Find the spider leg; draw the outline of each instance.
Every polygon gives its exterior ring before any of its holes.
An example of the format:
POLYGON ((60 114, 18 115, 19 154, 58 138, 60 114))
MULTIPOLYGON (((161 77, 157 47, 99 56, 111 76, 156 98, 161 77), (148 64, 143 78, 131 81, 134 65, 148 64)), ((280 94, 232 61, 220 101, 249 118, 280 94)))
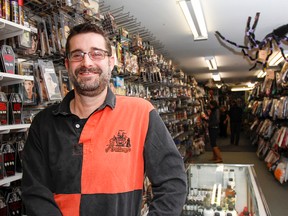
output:
MULTIPOLYGON (((250 43, 252 44, 251 48, 258 48, 258 42, 259 41, 255 40, 255 34, 254 34, 256 27, 257 26, 260 14, 260 12, 256 13, 256 16, 255 16, 253 25, 251 29, 250 28, 248 29, 246 34, 248 38, 250 43)), ((249 17, 247 23, 247 27, 250 26, 251 17, 249 17)))
POLYGON ((249 48, 253 48, 255 44, 254 41, 255 36, 253 31, 251 30, 250 26, 251 20, 251 16, 249 16, 247 20, 245 32, 245 34, 248 39, 248 41, 253 45, 249 48))
POLYGON ((257 50, 255 58, 248 54, 249 53, 244 50, 244 49, 240 50, 242 51, 243 55, 248 57, 251 61, 255 61, 258 57, 258 52, 257 50))
POLYGON ((253 32, 254 32, 258 23, 260 15, 260 12, 257 12, 255 18, 254 19, 254 23, 252 27, 253 32))
POLYGON ((254 70, 252 69, 256 68, 258 62, 256 60, 256 62, 250 69, 249 67, 249 71, 254 70))
POLYGON ((239 48, 246 49, 250 49, 248 47, 243 45, 239 45, 236 43, 227 39, 222 35, 221 34, 220 32, 216 31, 215 33, 223 40, 239 48))
POLYGON ((247 20, 246 27, 245 33, 246 31, 247 33, 250 29, 251 16, 249 16, 247 20))
POLYGON ((266 71, 268 63, 268 61, 273 52, 273 47, 272 40, 270 40, 269 43, 269 52, 267 56, 266 57, 265 61, 262 66, 263 71, 266 71))

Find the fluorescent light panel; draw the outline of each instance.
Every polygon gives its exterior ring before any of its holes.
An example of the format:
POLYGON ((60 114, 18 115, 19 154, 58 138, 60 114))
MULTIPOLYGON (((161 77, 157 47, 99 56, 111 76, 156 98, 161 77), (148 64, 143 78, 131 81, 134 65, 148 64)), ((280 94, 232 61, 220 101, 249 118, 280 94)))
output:
POLYGON ((205 60, 208 66, 209 70, 217 70, 217 66, 216 59, 212 56, 208 56, 210 57, 205 57, 205 60))
POLYGON ((208 34, 206 25, 203 14, 201 5, 199 0, 190 0, 191 5, 192 6, 192 10, 190 13, 190 10, 187 4, 187 3, 189 0, 182 0, 178 2, 182 10, 188 24, 191 30, 194 37, 194 40, 203 40, 208 39, 208 34), (195 21, 193 20, 191 12, 192 12, 196 19, 195 21), (197 25, 200 31, 201 32, 198 32, 197 27, 197 25))
MULTIPOLYGON (((274 52, 270 58, 272 60, 269 60, 269 66, 276 66, 281 63, 284 59, 280 50, 278 51, 274 51, 274 52)), ((288 51, 286 50, 284 50, 284 54, 287 59, 288 53, 288 51)))
POLYGON ((221 78, 219 73, 218 72, 214 72, 213 74, 212 72, 212 77, 214 81, 221 81, 221 78))
POLYGON ((266 72, 262 71, 264 70, 259 70, 258 75, 257 73, 257 78, 262 78, 266 76, 266 72))

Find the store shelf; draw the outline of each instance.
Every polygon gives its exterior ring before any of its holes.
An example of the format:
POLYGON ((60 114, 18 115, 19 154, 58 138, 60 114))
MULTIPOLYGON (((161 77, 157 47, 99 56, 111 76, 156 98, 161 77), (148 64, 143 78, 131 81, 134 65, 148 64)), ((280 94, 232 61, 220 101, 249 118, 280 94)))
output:
POLYGON ((30 124, 17 124, 13 125, 0 125, 0 134, 7 134, 11 132, 23 132, 27 131, 27 130, 30 126, 30 124))
POLYGON ((34 78, 35 77, 31 76, 23 75, 13 74, 2 72, 0 72, 0 86, 4 86, 18 84, 24 82, 24 80, 32 80, 33 82, 34 78))
POLYGON ((7 186, 5 185, 10 186, 7 184, 9 184, 14 181, 22 179, 22 173, 16 173, 14 176, 4 177, 4 179, 1 179, 0 182, 0 186, 7 186))
POLYGON ((0 18, 0 40, 2 40, 23 34, 24 30, 29 32, 31 31, 30 29, 26 27, 15 23, 4 19, 0 18))

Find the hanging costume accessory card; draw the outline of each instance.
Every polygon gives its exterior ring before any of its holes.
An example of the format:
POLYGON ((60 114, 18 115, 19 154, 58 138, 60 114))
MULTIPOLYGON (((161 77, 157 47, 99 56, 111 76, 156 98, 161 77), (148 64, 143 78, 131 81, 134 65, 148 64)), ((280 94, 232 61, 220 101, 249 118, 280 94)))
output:
POLYGON ((65 12, 61 10, 59 10, 59 20, 60 22, 59 37, 61 45, 61 54, 65 54, 65 51, 66 41, 70 31, 70 28, 74 26, 74 21, 72 17, 68 14, 65 12))
POLYGON ((18 39, 17 43, 18 47, 18 48, 23 49, 31 49, 32 47, 32 39, 31 32, 25 31, 24 30, 23 34, 22 34, 17 37, 18 39))
POLYGON ((8 123, 8 101, 5 93, 4 92, 0 92, 0 125, 7 125, 8 123))
POLYGON ((59 28, 59 18, 58 14, 54 13, 53 14, 53 29, 54 27, 53 31, 55 32, 55 43, 57 44, 55 44, 57 52, 61 53, 61 49, 62 49, 60 40, 59 31, 60 31, 59 28))
POLYGON ((52 61, 47 61, 39 59, 38 62, 41 74, 43 78, 45 85, 46 90, 48 95, 49 100, 52 101, 62 100, 62 98, 59 86, 59 82, 55 71, 54 66, 52 61))
POLYGON ((51 16, 47 16, 46 18, 45 16, 46 30, 47 30, 48 42, 50 49, 50 50, 52 53, 56 53, 55 37, 55 33, 54 29, 55 29, 52 24, 52 20, 51 16))
POLYGON ((69 91, 72 90, 73 86, 72 88, 72 83, 71 83, 69 78, 68 71, 64 69, 65 70, 59 70, 59 81, 61 92, 62 97, 64 98, 69 91))
POLYGON ((6 45, 2 45, 1 48, 1 58, 2 66, 1 70, 4 72, 12 74, 16 73, 15 72, 15 55, 13 50, 11 46, 6 45))
POLYGON ((46 90, 45 85, 44 79, 40 70, 40 65, 39 67, 38 63, 35 63, 35 82, 38 94, 39 104, 44 105, 48 102, 48 94, 46 90))
POLYGON ((31 55, 36 54, 38 50, 39 38, 37 26, 37 22, 36 20, 31 18, 30 20, 29 18, 29 27, 31 31, 30 33, 31 35, 31 48, 27 48, 25 51, 26 56, 27 55, 31 55))
POLYGON ((34 62, 32 61, 20 61, 22 62, 18 62, 18 74, 20 75, 33 76, 34 78, 34 80, 24 80, 24 82, 20 84, 19 92, 22 97, 23 103, 23 105, 36 105, 37 103, 37 95, 36 90, 37 90, 36 86, 35 77, 35 69, 34 62))
POLYGON ((46 55, 51 55, 51 51, 49 46, 48 37, 46 26, 45 20, 43 19, 42 19, 38 22, 38 26, 37 27, 39 32, 40 38, 40 48, 41 46, 40 56, 42 57, 46 55))
POLYGON ((22 165, 23 151, 25 143, 26 138, 25 137, 24 133, 18 133, 15 143, 16 155, 16 172, 22 172, 22 165))

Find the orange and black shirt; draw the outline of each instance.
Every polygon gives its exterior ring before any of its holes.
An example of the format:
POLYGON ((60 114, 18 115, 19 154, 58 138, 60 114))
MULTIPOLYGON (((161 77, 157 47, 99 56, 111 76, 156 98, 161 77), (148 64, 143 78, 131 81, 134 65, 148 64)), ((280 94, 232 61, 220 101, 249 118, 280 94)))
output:
POLYGON ((136 216, 140 215, 144 174, 151 180, 154 197, 149 209, 149 215, 168 215, 175 216, 180 214, 186 195, 186 177, 183 161, 165 125, 151 103, 143 99, 123 96, 115 96, 109 88, 104 104, 96 110, 86 119, 81 119, 70 112, 69 104, 74 97, 74 91, 70 92, 61 103, 50 106, 36 115, 31 125, 24 149, 23 164, 22 196, 28 216, 136 216))

